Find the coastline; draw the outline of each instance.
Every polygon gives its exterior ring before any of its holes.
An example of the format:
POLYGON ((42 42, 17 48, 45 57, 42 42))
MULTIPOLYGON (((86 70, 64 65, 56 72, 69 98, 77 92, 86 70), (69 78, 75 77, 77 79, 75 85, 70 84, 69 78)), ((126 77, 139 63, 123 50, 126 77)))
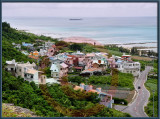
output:
POLYGON ((138 47, 142 49, 151 49, 155 52, 157 53, 157 44, 158 46, 157 42, 146 42, 132 43, 134 42, 128 43, 115 43, 105 44, 98 42, 98 41, 91 38, 84 37, 78 36, 62 37, 61 38, 59 33, 58 35, 55 33, 39 33, 36 31, 29 30, 25 29, 21 29, 15 28, 16 29, 23 32, 31 33, 35 34, 39 36, 43 35, 46 36, 53 38, 55 38, 59 40, 62 40, 66 42, 79 43, 88 43, 93 45, 95 45, 93 44, 102 46, 107 45, 115 45, 119 47, 124 47, 122 48, 130 49, 134 47, 138 47))

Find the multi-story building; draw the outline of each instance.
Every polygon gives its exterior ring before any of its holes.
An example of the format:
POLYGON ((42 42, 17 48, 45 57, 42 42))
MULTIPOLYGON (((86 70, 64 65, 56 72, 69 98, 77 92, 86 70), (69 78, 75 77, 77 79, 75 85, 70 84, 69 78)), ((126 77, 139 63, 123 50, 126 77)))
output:
POLYGON ((54 63, 52 64, 50 69, 51 71, 51 77, 55 78, 56 80, 60 80, 63 76, 67 76, 68 72, 68 65, 63 62, 64 63, 54 63))
POLYGON ((116 68, 120 71, 124 73, 131 73, 134 75, 132 76, 138 77, 140 74, 140 70, 141 66, 139 62, 135 62, 131 60, 131 55, 127 55, 123 54, 123 55, 120 60, 119 58, 116 62, 116 68))

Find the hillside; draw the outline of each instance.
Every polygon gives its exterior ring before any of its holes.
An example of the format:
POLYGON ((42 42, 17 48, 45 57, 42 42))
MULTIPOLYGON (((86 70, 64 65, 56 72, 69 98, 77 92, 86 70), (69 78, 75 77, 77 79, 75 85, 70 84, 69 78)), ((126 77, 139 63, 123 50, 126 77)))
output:
MULTIPOLYGON (((72 98, 66 95, 64 91, 62 86, 57 84, 50 85, 46 85, 46 87, 50 96, 51 97, 46 99, 45 91, 40 88, 33 82, 24 81, 24 79, 19 77, 17 78, 13 76, 8 72, 3 69, 2 71, 2 102, 5 103, 12 103, 16 106, 18 106, 29 109, 34 112, 39 116, 44 117, 68 117, 73 116, 73 114, 76 114, 77 110, 81 113, 80 109, 84 112, 82 116, 103 117, 130 117, 130 115, 116 110, 107 108, 99 104, 95 94, 93 93, 88 97, 83 99, 83 100, 75 98, 72 98), (65 113, 65 112, 69 110, 74 113, 72 114, 65 113), (92 115, 87 115, 92 111, 92 115)), ((37 39, 42 39, 47 41, 49 40, 56 41, 56 40, 48 37, 42 36, 37 36, 33 34, 30 34, 16 30, 17 29, 10 28, 9 24, 5 23, 2 24, 3 27, 2 32, 3 30, 2 39, 2 48, 3 68, 5 67, 5 61, 8 60, 14 59, 17 61, 22 61, 26 62, 28 61, 32 62, 33 60, 30 59, 12 46, 11 42, 19 43, 26 42, 30 43, 34 43, 36 38, 37 39)), ((79 95, 80 92, 77 91, 76 90, 74 94, 79 95)), ((73 46, 73 50, 75 50, 73 46)), ((78 115, 74 115, 75 116, 79 115, 77 114, 78 115)))
POLYGON ((31 111, 25 108, 24 108, 17 106, 12 105, 14 104, 7 103, 3 103, 2 106, 2 117, 38 117, 38 116, 34 114, 35 113, 31 111))

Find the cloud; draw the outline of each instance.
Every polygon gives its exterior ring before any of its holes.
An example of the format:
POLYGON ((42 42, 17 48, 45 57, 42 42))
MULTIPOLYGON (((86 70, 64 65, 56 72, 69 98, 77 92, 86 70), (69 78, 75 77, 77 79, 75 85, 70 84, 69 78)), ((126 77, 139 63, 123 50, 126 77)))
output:
POLYGON ((24 17, 125 17, 144 16, 156 16, 157 14, 157 3, 2 3, 2 17, 15 17, 17 16, 22 17, 26 16, 24 17))

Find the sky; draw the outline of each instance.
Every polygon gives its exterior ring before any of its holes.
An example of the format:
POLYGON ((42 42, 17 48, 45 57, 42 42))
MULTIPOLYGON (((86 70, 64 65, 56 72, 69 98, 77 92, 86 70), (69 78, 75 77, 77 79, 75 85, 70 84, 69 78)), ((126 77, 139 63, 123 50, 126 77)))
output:
POLYGON ((150 3, 2 3, 2 18, 5 17, 136 17, 153 16, 157 16, 157 3, 152 3, 154 2, 150 3))

